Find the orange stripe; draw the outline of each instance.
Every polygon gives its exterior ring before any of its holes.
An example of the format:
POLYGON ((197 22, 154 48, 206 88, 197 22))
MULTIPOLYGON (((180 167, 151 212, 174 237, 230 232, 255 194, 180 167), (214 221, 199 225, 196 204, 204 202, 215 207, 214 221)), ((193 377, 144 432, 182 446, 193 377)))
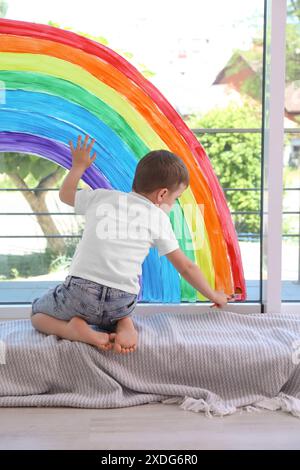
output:
POLYGON ((185 141, 169 120, 159 111, 150 97, 135 85, 126 76, 111 65, 98 58, 73 47, 47 40, 38 40, 27 37, 7 35, 1 35, 1 50, 7 52, 29 53, 49 55, 77 65, 81 67, 125 97, 133 106, 148 122, 155 131, 166 144, 170 150, 182 158, 190 172, 190 185, 195 198, 198 204, 204 204, 204 219, 209 239, 213 264, 215 271, 215 289, 223 289, 230 294, 233 289, 227 246, 223 236, 222 229, 217 215, 213 197, 210 189, 193 154, 185 141))

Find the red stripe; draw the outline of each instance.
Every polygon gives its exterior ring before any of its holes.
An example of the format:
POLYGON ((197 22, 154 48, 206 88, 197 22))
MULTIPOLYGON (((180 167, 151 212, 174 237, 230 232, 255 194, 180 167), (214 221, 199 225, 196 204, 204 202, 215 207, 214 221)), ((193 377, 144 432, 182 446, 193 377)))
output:
POLYGON ((202 171, 209 183, 210 188, 214 198, 225 242, 226 242, 231 263, 234 286, 242 290, 242 300, 246 299, 246 289, 240 251, 236 233, 224 193, 216 176, 211 165, 210 161, 201 145, 177 112, 157 89, 147 80, 143 77, 137 69, 122 57, 108 47, 72 32, 56 28, 48 25, 44 25, 27 22, 4 19, 0 19, 0 33, 7 34, 29 36, 35 38, 53 40, 82 50, 98 57, 115 67, 140 87, 143 91, 147 93, 163 113, 183 137, 197 160, 202 171))

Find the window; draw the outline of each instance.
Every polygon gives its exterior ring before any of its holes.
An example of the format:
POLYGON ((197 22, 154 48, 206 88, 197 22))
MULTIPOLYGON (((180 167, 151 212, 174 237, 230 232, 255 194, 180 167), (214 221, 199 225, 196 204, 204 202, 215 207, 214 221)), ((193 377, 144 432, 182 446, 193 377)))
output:
MULTIPOLYGON (((55 25, 78 32, 82 31, 91 38, 111 47, 128 60, 161 91, 193 131, 207 152, 226 196, 238 236, 242 256, 249 303, 262 302, 262 185, 262 148, 264 27, 265 1, 215 0, 208 2, 191 0, 188 8, 182 10, 182 2, 169 0, 153 3, 151 10, 146 2, 131 0, 127 2, 109 1, 104 10, 96 0, 86 0, 84 10, 74 2, 71 11, 67 2, 28 0, 10 0, 5 18, 55 25), (172 9, 172 21, 168 20, 172 9)), ((35 154, 29 155, 22 153, 13 156, 8 151, 0 153, 0 304, 29 303, 37 296, 64 279, 83 228, 83 218, 73 214, 73 209, 59 201, 58 190, 67 170, 35 154)), ((300 38, 298 11, 292 8, 295 3, 288 0, 287 33, 287 64, 283 218, 282 299, 286 301, 299 301, 299 243, 299 198, 300 192, 299 169, 300 135, 295 96, 299 98, 299 63, 300 38)), ((82 181, 79 188, 87 185, 82 181)))

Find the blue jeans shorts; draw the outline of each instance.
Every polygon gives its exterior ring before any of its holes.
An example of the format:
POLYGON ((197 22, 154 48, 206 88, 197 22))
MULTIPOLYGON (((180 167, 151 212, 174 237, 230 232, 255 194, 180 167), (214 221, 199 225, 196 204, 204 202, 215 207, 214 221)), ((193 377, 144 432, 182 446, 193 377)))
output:
POLYGON ((68 275, 63 283, 59 284, 53 288, 49 289, 40 297, 33 300, 32 307, 31 316, 37 313, 43 313, 58 319, 69 321, 72 317, 77 316, 84 319, 88 324, 95 325, 97 330, 108 332, 115 332, 117 321, 123 318, 130 316, 137 303, 138 295, 130 293, 75 276, 68 275))

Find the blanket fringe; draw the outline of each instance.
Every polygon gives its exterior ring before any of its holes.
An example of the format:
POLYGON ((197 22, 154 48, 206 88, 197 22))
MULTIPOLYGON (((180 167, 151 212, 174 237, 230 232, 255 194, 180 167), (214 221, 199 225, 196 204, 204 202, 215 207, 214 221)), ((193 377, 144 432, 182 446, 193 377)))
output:
POLYGON ((266 398, 254 404, 255 407, 262 408, 274 411, 281 410, 285 412, 290 413, 294 416, 300 418, 300 399, 285 394, 281 392, 275 397, 271 398, 266 398))
POLYGON ((162 403, 167 404, 172 404, 174 403, 179 404, 182 409, 195 412, 204 412, 207 417, 218 416, 223 416, 235 413, 237 411, 236 407, 229 405, 222 401, 217 399, 210 403, 203 399, 195 399, 191 397, 186 396, 184 397, 173 397, 162 401, 162 403))
MULTIPOLYGON (((195 412, 204 412, 207 417, 231 415, 237 411, 237 407, 227 404, 222 400, 215 397, 209 402, 203 399, 196 399, 188 396, 182 397, 172 397, 162 400, 162 404, 178 404, 182 409, 195 412)), ((290 413, 294 416, 300 418, 300 399, 290 396, 280 392, 278 395, 272 398, 264 398, 264 399, 247 406, 241 407, 241 411, 254 412, 259 412, 265 409, 272 411, 281 410, 290 413)))

